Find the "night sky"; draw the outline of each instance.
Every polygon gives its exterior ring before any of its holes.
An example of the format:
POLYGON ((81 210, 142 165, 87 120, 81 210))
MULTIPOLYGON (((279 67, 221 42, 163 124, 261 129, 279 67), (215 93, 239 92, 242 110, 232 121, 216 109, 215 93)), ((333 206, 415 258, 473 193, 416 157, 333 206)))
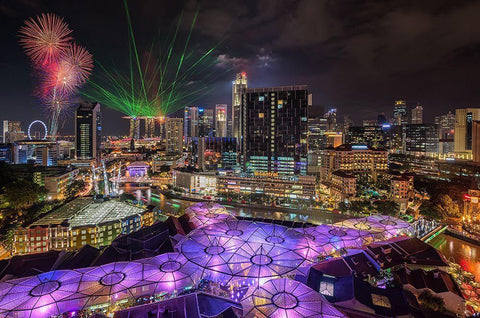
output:
MULTIPOLYGON (((247 71, 250 87, 308 84, 312 92, 316 111, 329 107, 338 107, 340 117, 347 115, 360 125, 362 119, 374 119, 380 111, 391 116, 393 100, 403 98, 413 105, 419 102, 424 106, 425 120, 431 122, 433 117, 461 107, 480 107, 480 1, 443 0, 421 1, 394 0, 390 1, 319 1, 281 1, 269 0, 239 1, 176 1, 141 0, 129 2, 132 21, 141 52, 152 40, 173 27, 181 11, 188 19, 199 8, 198 20, 192 38, 192 47, 207 49, 219 43, 216 65, 212 65, 212 72, 218 73, 214 92, 198 101, 200 105, 212 106, 217 103, 231 104, 231 83, 236 71, 247 71)), ((44 12, 53 12, 65 18, 78 42, 88 48, 95 58, 105 64, 121 65, 128 51, 127 21, 122 1, 86 0, 53 1, 5 0, 0 3, 1 24, 1 83, 0 87, 1 119, 22 120, 25 128, 32 119, 47 119, 39 103, 32 93, 35 83, 28 60, 18 44, 17 32, 25 19, 44 12)), ((126 133, 128 124, 118 112, 104 109, 104 133, 111 134, 126 133)), ((61 133, 73 132, 70 118, 61 133)), ((185 23, 184 31, 190 26, 185 23)))

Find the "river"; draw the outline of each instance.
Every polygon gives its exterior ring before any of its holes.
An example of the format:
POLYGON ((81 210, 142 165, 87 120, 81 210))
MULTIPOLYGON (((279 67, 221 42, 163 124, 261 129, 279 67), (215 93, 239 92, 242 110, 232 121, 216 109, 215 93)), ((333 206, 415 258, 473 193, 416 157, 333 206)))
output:
POLYGON ((476 282, 480 282, 480 247, 473 244, 468 243, 461 240, 445 234, 441 234, 430 241, 429 243, 443 253, 447 258, 457 263, 465 270, 474 274, 476 282))

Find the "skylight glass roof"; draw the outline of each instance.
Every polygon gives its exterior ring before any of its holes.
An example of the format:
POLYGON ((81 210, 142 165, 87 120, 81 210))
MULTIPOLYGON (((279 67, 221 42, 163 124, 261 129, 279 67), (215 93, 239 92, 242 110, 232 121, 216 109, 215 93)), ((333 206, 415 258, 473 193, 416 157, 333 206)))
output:
POLYGON ((243 310, 243 317, 252 318, 270 317, 273 318, 287 317, 292 318, 315 317, 347 317, 328 303, 322 295, 303 284, 297 281, 286 278, 269 280, 258 288, 251 287, 246 296, 241 302, 243 310))

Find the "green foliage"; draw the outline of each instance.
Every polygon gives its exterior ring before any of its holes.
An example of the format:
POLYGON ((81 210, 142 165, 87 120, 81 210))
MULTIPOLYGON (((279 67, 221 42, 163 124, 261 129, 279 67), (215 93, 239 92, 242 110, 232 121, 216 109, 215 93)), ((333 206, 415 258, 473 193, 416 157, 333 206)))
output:
POLYGON ((75 180, 68 185, 65 190, 65 192, 64 194, 66 198, 72 198, 76 196, 80 191, 84 190, 86 185, 84 181, 80 179, 76 180, 75 180))
POLYGON ((11 209, 18 210, 24 209, 29 207, 44 197, 47 193, 46 189, 32 182, 24 180, 18 180, 4 186, 5 199, 11 209))
POLYGON ((383 215, 398 216, 399 210, 399 206, 397 202, 386 200, 382 200, 380 201, 375 201, 373 205, 375 209, 378 213, 383 215))
POLYGON ((428 219, 438 220, 442 220, 444 217, 442 212, 436 205, 429 201, 425 201, 420 205, 419 209, 419 213, 424 217, 428 219))
POLYGON ((461 217, 461 212, 460 212, 458 204, 455 203, 448 194, 441 194, 437 197, 436 202, 436 204, 440 210, 441 209, 447 216, 452 217, 461 217))

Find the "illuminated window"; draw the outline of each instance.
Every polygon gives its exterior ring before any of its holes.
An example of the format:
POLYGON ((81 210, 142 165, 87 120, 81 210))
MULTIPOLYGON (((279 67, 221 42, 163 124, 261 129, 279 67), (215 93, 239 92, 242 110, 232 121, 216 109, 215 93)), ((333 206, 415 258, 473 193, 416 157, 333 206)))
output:
POLYGON ((258 116, 260 118, 264 118, 264 113, 259 113, 258 116))

